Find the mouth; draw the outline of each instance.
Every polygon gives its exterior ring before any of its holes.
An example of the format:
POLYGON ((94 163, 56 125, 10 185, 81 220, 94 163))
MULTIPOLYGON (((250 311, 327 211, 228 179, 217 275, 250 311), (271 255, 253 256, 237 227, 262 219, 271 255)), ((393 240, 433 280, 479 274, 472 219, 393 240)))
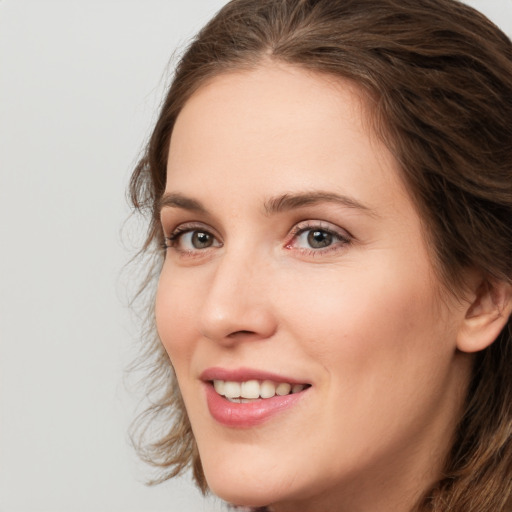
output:
POLYGON ((276 396, 284 396, 299 393, 308 388, 310 384, 295 384, 287 382, 277 382, 270 380, 264 380, 262 381, 253 379, 241 382, 216 379, 210 382, 213 386, 215 392, 222 397, 233 403, 249 403, 258 400, 265 400, 270 399, 276 396))
POLYGON ((210 368, 200 375, 205 387, 207 407, 214 420, 225 426, 233 428, 245 428, 257 426, 269 420, 277 414, 291 409, 304 400, 308 390, 313 386, 309 383, 267 372, 247 369, 229 370, 217 368, 210 368))

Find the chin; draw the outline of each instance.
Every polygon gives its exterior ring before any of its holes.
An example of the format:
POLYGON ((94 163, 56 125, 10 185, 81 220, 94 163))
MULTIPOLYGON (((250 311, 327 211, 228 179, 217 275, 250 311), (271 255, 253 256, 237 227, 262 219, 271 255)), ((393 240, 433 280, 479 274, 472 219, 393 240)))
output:
POLYGON ((254 488, 237 488, 232 484, 228 484, 224 485, 217 485, 210 486, 211 491, 225 502, 235 506, 255 508, 265 507, 269 505, 269 501, 274 501, 269 498, 269 493, 263 488, 258 489, 254 488))
MULTIPOLYGON (((266 506, 281 501, 285 494, 285 490, 281 484, 281 491, 275 488, 277 482, 274 478, 260 479, 248 476, 243 477, 239 472, 238 477, 234 476, 232 471, 223 471, 218 467, 211 476, 205 471, 206 479, 209 487, 213 494, 230 504, 235 506, 257 508, 266 506)), ((266 473, 270 477, 271 472, 266 473)))

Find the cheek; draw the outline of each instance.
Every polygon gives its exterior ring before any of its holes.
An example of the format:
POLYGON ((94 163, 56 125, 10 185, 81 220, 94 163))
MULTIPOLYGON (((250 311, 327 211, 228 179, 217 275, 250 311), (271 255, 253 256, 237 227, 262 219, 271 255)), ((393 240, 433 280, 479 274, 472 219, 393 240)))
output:
POLYGON ((428 278, 428 273, 418 274, 415 267, 386 266, 385 262, 380 266, 358 273, 355 268, 348 272, 339 272, 323 280, 311 280, 320 292, 314 294, 304 282, 293 289, 294 306, 287 320, 287 326, 306 358, 322 368, 315 370, 318 379, 318 390, 324 402, 333 406, 320 408, 314 420, 324 425, 334 438, 341 436, 352 441, 343 447, 345 459, 364 463, 365 457, 380 456, 381 451, 392 451, 419 432, 436 414, 436 409, 447 390, 455 343, 450 328, 442 324, 437 314, 437 291, 428 278), (361 446, 366 446, 362 457, 361 446))
MULTIPOLYGON (((302 279, 291 291, 289 286, 287 292, 293 303, 289 301, 288 309, 293 312, 292 321, 302 323, 300 328, 314 336, 323 334, 328 337, 317 341, 336 352, 339 348, 339 343, 343 340, 343 347, 358 349, 364 340, 369 343, 373 340, 376 347, 382 346, 384 340, 380 336, 386 333, 421 329, 421 326, 432 327, 435 300, 433 289, 425 278, 418 279, 418 275, 413 272, 400 272, 381 263, 374 267, 361 270, 355 268, 335 269, 330 273, 322 276, 314 275, 308 281, 315 286, 309 285, 307 279, 302 279), (329 341, 334 339, 339 341, 333 345, 329 341), (371 337, 363 335, 373 333, 371 337)), ((399 344, 405 341, 398 336, 395 342, 399 344)))
POLYGON ((169 273, 164 266, 158 284, 155 305, 155 319, 159 337, 169 356, 178 376, 189 368, 186 362, 190 361, 193 352, 194 312, 191 306, 194 302, 193 290, 189 283, 181 282, 175 278, 171 279, 169 273))
POLYGON ((448 365, 456 341, 448 325, 443 325, 437 313, 437 291, 430 277, 429 267, 404 262, 388 261, 382 258, 374 265, 368 264, 364 269, 353 268, 333 269, 331 275, 309 280, 316 285, 314 293, 304 280, 289 293, 294 299, 293 309, 289 306, 288 326, 302 342, 302 347, 310 358, 323 366, 331 381, 337 384, 330 389, 341 389, 354 388, 363 401, 379 393, 379 386, 391 386, 398 388, 404 383, 415 389, 424 381, 428 382, 443 365, 448 365))

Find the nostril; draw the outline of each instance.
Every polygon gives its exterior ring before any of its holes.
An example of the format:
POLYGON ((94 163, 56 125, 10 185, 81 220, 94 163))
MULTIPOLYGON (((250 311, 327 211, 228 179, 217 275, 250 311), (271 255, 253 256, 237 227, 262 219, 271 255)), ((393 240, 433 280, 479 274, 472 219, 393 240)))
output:
POLYGON ((253 331, 247 330, 240 330, 229 334, 228 337, 235 337, 238 335, 248 335, 257 334, 253 331))

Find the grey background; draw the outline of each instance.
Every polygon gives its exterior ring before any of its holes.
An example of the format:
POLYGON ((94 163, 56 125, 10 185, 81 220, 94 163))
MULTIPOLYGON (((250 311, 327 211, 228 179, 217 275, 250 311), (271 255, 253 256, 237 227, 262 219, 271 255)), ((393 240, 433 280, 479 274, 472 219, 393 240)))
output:
MULTIPOLYGON (((220 511, 218 500, 203 500, 187 478, 147 489, 142 482, 147 473, 129 448, 126 432, 137 402, 137 396, 126 388, 124 371, 137 352, 137 327, 126 306, 130 274, 121 270, 130 257, 138 235, 132 223, 122 227, 129 213, 124 194, 130 171, 150 127, 162 94, 166 67, 173 50, 187 41, 225 0, 0 0, 0 511, 10 512, 220 511)), ((489 16, 508 33, 512 34, 512 0, 476 0, 471 3, 489 16)))

